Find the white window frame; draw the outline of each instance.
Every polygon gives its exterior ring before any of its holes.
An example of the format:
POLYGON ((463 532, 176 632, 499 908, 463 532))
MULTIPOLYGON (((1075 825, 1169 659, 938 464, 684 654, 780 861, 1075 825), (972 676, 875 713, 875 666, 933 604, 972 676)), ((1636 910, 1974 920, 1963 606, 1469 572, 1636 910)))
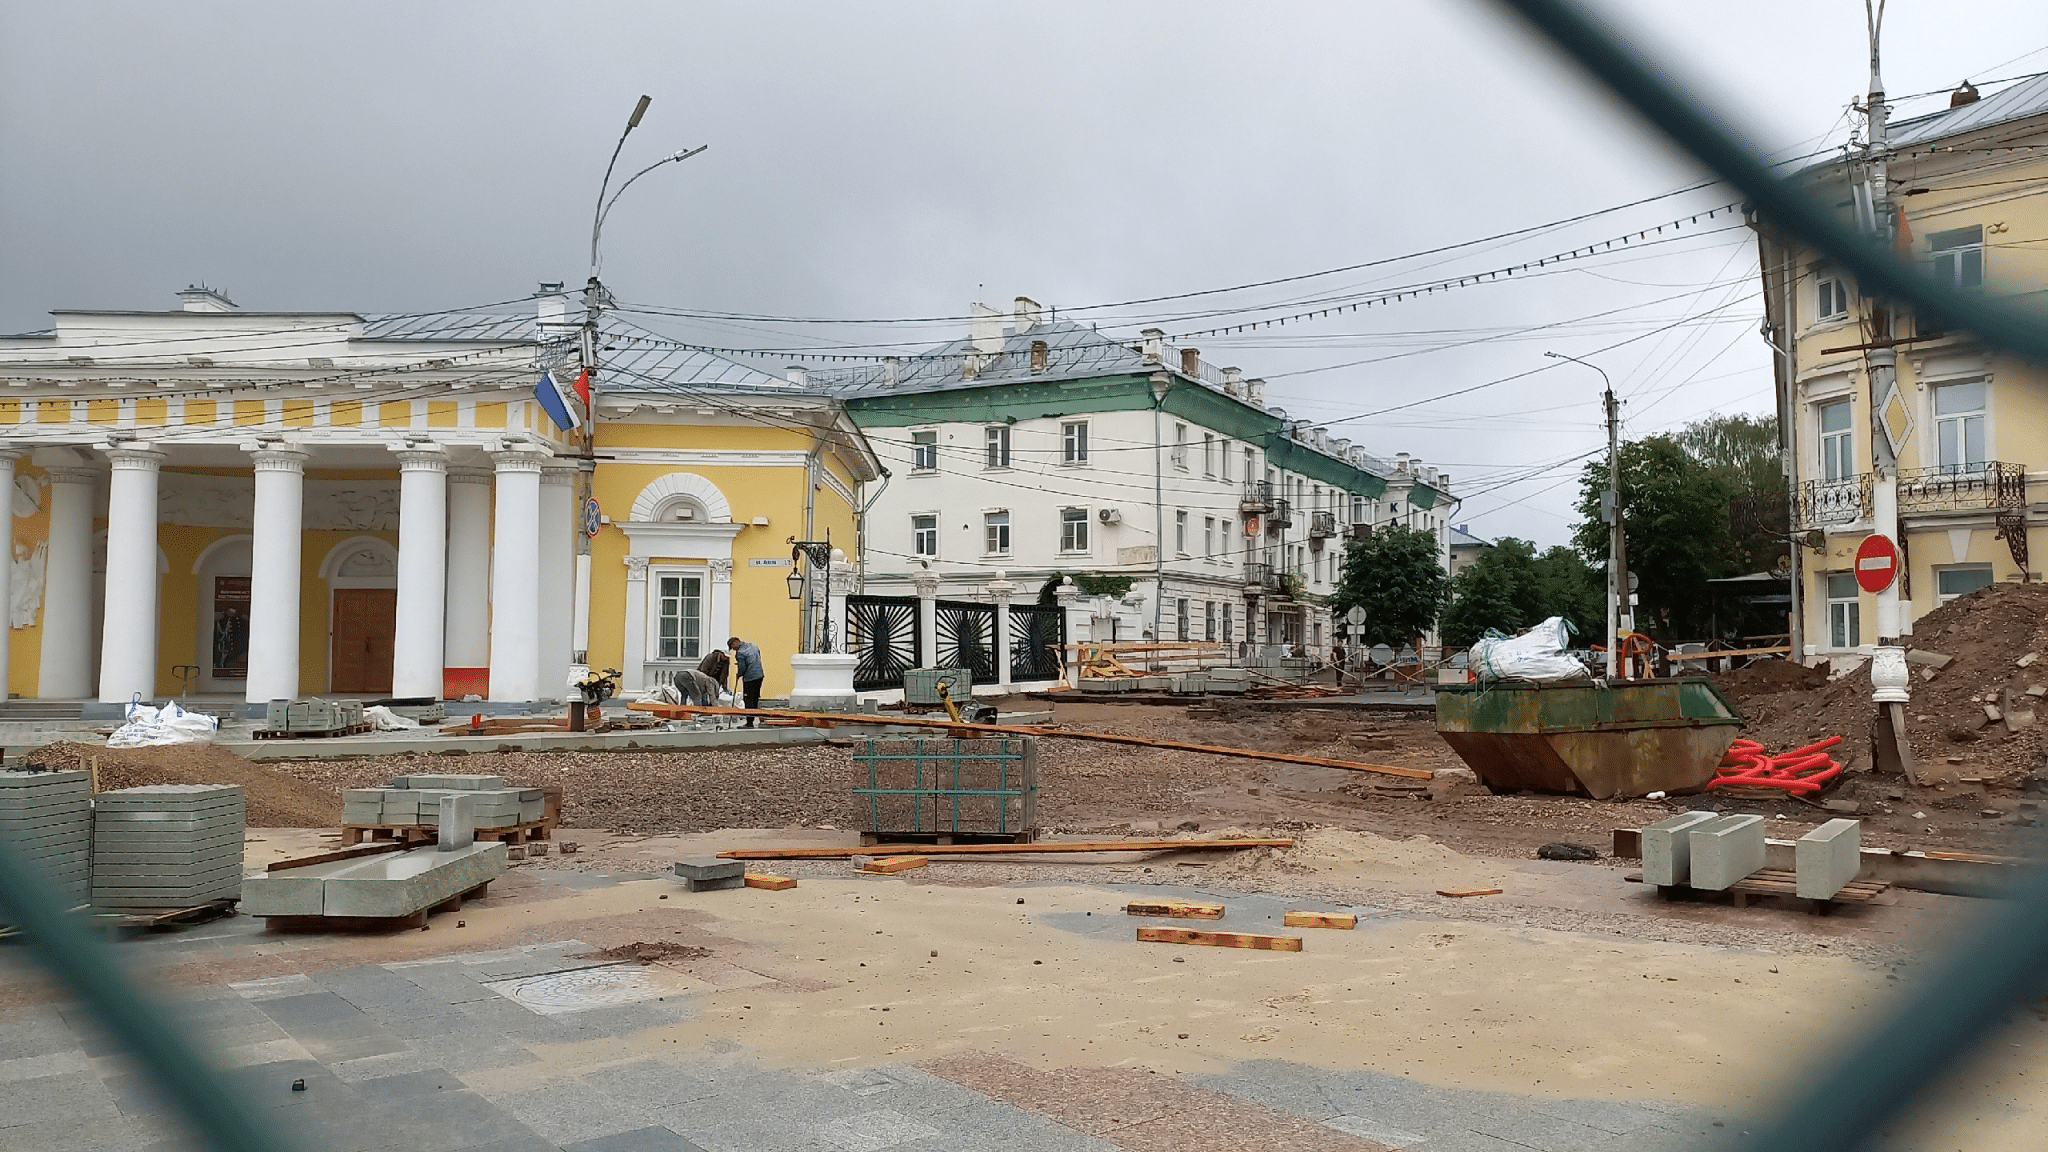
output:
POLYGON ((644 650, 646 662, 669 665, 680 664, 694 665, 701 658, 712 619, 711 600, 713 589, 709 568, 681 565, 650 565, 647 572, 646 591, 647 600, 644 650), (678 655, 669 656, 661 654, 662 582, 670 578, 697 581, 697 652, 682 653, 683 629, 678 629, 678 655))
POLYGON ((911 518, 912 556, 917 557, 938 557, 938 521, 939 517, 937 513, 912 513, 911 518), (920 539, 929 533, 929 548, 924 546, 926 540, 920 539), (929 522, 929 527, 919 522, 929 522))
POLYGON ((1216 554, 1216 538, 1217 518, 1213 516, 1204 516, 1204 559, 1213 561, 1216 554))
POLYGON ((1090 549, 1090 525, 1092 513, 1088 507, 1069 507, 1060 508, 1060 526, 1059 551, 1063 554, 1075 555, 1088 553, 1090 549))
POLYGON ((1188 458, 1187 427, 1185 423, 1175 422, 1174 427, 1174 441, 1170 455, 1173 466, 1178 470, 1184 472, 1188 470, 1188 458))
POLYGON ((1822 481, 1831 483, 1849 480, 1855 476, 1854 430, 1855 422, 1853 398, 1844 396, 1817 401, 1814 406, 1814 426, 1817 432, 1817 474, 1822 481), (1833 430, 1826 429, 1827 415, 1838 408, 1849 415, 1844 428, 1833 430))
POLYGON ((1002 470, 1010 468, 1012 459, 1011 426, 1007 424, 985 425, 983 464, 984 470, 1002 470))
POLYGON ((1846 320, 1849 315, 1847 281, 1842 275, 1832 273, 1818 275, 1815 285, 1815 325, 1826 324, 1846 320))
POLYGON ((1175 510, 1175 525, 1176 553, 1178 557, 1185 558, 1189 556, 1188 543, 1189 513, 1184 510, 1175 510))
POLYGON ((1985 250, 1983 229, 1980 224, 1930 233, 1931 264, 1929 269, 1934 278, 1955 289, 1966 291, 1981 289, 1984 283, 1985 250))
POLYGON ((1190 600, 1185 597, 1178 597, 1176 601, 1176 640, 1183 642, 1188 641, 1191 628, 1191 619, 1190 600))
POLYGON ((983 515, 984 525, 984 556, 1006 556, 1010 554, 1013 544, 1011 533, 1012 527, 1011 514, 1007 509, 985 511, 983 515))
POLYGON ((1220 454, 1220 466, 1217 479, 1226 482, 1230 481, 1230 458, 1233 448, 1232 440, 1223 437, 1219 440, 1220 454))
POLYGON ((1089 421, 1062 421, 1061 428, 1061 465, 1066 466, 1086 465, 1089 461, 1089 421))
POLYGON ((912 429, 911 434, 911 470, 913 475, 928 475, 938 472, 938 429, 912 429), (920 442, 918 438, 924 436, 932 437, 929 443, 920 442))
POLYGON ((1928 383, 1928 402, 1933 424, 1936 465, 1945 472, 1965 472, 1980 468, 1991 460, 1989 416, 1992 402, 1990 379, 1983 377, 1932 382, 1928 383), (1978 386, 1982 391, 1982 401, 1976 409, 1947 413, 1941 411, 1943 391, 1978 386), (1973 424, 1977 439, 1977 459, 1970 459, 1970 434, 1973 424), (1951 454, 1961 457, 1951 460, 1951 454))
POLYGON ((1823 572, 1822 579, 1826 618, 1826 633, 1831 651, 1852 651, 1861 647, 1860 608, 1861 593, 1852 572, 1823 572), (1853 594, 1843 595, 1837 580, 1845 582, 1853 594))
POLYGON ((1981 573, 1987 577, 1986 585, 1996 582, 1995 568, 1988 562, 1981 562, 1938 566, 1934 569, 1935 585, 1935 602, 1937 607, 1969 593, 1967 592, 1949 593, 1944 590, 1942 578, 1947 575, 1966 572, 1973 573, 1981 573))
POLYGON ((1216 441, 1213 433, 1204 431, 1203 436, 1203 473, 1205 477, 1215 477, 1215 453, 1216 441))

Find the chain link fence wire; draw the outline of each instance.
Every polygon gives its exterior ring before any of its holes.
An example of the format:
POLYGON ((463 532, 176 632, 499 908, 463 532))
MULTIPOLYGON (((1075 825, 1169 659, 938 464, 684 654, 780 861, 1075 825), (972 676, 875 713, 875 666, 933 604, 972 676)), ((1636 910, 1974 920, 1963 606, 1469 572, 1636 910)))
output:
MULTIPOLYGON (((1953 950, 1931 967, 1922 986, 1871 1029, 1843 1044, 1835 1061, 1794 1093, 1779 1113, 1738 1143, 1752 1152, 1841 1152, 1862 1147, 1902 1118, 2042 990, 2048 972, 2048 867, 2040 863, 2048 846, 2037 837, 2028 846, 2035 862, 2020 869, 2010 889, 1961 934, 1953 950)), ((1670 139, 1747 196, 1762 221, 1788 234, 1797 234, 1852 271, 1869 291, 1878 291, 1953 329, 1973 332, 1990 346, 2048 364, 2048 315, 1945 287, 1841 223, 1835 211, 1784 181, 1719 122, 1708 102, 1672 83, 1672 73, 1628 47, 1616 33, 1570 0, 1499 0, 1670 139)))

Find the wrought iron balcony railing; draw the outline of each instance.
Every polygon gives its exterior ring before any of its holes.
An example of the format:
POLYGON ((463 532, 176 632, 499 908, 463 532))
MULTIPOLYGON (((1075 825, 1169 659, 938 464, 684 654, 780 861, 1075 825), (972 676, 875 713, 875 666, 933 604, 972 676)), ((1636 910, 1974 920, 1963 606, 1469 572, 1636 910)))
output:
POLYGON ((1322 539, 1332 537, 1337 534, 1336 516, 1334 512, 1324 511, 1311 512, 1309 536, 1313 539, 1322 539))
POLYGON ((1809 480, 1800 485, 1798 504, 1798 529, 1802 531, 1864 519, 1871 514, 1872 476, 1866 473, 1838 480, 1809 480))
POLYGON ((2020 464, 1991 461, 1978 464, 1917 469, 1900 471, 1897 484, 1899 511, 1910 512, 2020 508, 2027 504, 2025 470, 2020 464))
POLYGON ((1240 498, 1240 511, 1247 514, 1263 514, 1271 508, 1273 499, 1272 485, 1264 481, 1247 481, 1240 498))

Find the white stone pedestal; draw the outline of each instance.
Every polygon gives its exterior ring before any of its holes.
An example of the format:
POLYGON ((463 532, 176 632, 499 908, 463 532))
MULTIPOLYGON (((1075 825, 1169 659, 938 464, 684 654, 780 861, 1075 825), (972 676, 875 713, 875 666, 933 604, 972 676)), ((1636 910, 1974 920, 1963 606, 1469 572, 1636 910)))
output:
POLYGON ((834 653, 830 654, 793 654, 790 659, 795 683, 789 696, 788 707, 795 710, 812 711, 858 711, 859 705, 853 686, 854 671, 860 659, 856 654, 834 653))

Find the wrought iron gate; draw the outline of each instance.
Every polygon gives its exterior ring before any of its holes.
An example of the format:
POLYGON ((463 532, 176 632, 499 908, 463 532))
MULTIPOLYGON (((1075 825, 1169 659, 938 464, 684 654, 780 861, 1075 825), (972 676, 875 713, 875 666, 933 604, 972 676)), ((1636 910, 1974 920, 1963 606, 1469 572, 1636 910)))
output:
POLYGON ((858 692, 902 687, 905 670, 919 666, 923 657, 917 598, 852 595, 847 597, 847 626, 846 649, 858 655, 853 686, 858 692))
POLYGON ((1065 642, 1065 610, 1059 607, 1032 604, 1011 606, 1011 683, 1058 679, 1062 674, 1062 659, 1065 642))
POLYGON ((971 669, 975 685, 999 683, 996 664, 996 606, 991 603, 964 601, 936 600, 935 604, 937 641, 936 666, 971 669))

